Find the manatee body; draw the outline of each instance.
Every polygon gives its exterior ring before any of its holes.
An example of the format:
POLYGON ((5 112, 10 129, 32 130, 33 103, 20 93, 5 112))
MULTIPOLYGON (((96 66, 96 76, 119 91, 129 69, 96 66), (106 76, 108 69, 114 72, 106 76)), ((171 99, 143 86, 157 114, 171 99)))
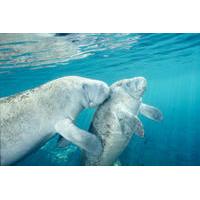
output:
POLYGON ((115 83, 111 86, 110 98, 107 99, 104 103, 100 105, 95 114, 89 130, 89 131, 95 135, 101 140, 102 148, 101 153, 97 156, 91 154, 86 152, 84 156, 84 165, 113 165, 117 160, 120 155, 126 147, 134 133, 140 136, 144 137, 144 131, 142 123, 138 117, 139 112, 140 113, 149 118, 158 121, 162 119, 162 113, 156 108, 142 103, 142 97, 145 90, 147 84, 146 80, 142 77, 134 77, 136 78, 122 80, 115 83))
POLYGON ((19 160, 32 151, 38 148, 57 132, 65 138, 87 151, 91 151, 93 145, 100 146, 96 137, 76 127, 73 123, 79 113, 85 108, 97 106, 107 98, 109 94, 109 87, 104 82, 75 76, 70 76, 57 79, 49 82, 37 88, 29 90, 13 96, 2 98, 0 100, 0 157, 1 165, 9 165, 19 160))

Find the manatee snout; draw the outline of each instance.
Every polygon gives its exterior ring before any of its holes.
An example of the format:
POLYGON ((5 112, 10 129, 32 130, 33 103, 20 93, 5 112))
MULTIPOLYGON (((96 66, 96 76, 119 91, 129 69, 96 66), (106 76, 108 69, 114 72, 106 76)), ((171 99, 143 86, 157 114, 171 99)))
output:
POLYGON ((84 95, 86 103, 84 107, 95 107, 101 104, 109 97, 110 93, 110 89, 108 85, 102 81, 91 81, 91 82, 83 84, 82 88, 83 90, 84 95))
POLYGON ((102 82, 100 82, 97 87, 96 89, 96 93, 95 97, 96 95, 95 99, 96 99, 93 106, 94 107, 100 104, 101 104, 109 97, 110 93, 110 88, 106 83, 102 82))
POLYGON ((143 77, 135 77, 133 78, 128 80, 127 87, 128 85, 128 93, 132 94, 130 95, 137 97, 135 98, 140 98, 142 95, 143 97, 143 95, 145 91, 147 86, 147 82, 145 78, 143 77))
POLYGON ((137 77, 136 79, 135 77, 135 81, 136 89, 137 91, 141 92, 145 91, 147 86, 147 82, 145 78, 143 77, 137 77))

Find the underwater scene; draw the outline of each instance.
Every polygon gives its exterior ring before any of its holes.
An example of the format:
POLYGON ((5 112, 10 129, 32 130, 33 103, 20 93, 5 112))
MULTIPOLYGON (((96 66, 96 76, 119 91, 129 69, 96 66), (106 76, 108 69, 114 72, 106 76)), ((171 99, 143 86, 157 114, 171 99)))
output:
POLYGON ((2 165, 27 166, 73 166, 96 165, 139 166, 200 166, 200 34, 195 33, 167 33, 112 33, 108 34, 102 33, 91 34, 87 33, 56 33, 52 34, 20 33, 11 34, 1 33, 0 38, 0 85, 1 153, 2 165), (50 110, 58 105, 63 108, 63 115, 68 115, 68 121, 62 121, 58 113, 50 110), (100 159, 110 160, 110 162, 93 161, 104 151, 104 155, 100 159), (55 134, 49 134, 50 127, 55 125, 55 134), (37 134, 41 134, 41 140, 37 140, 37 134), (90 162, 85 163, 86 158, 90 157, 90 162), (25 113, 28 105, 30 112, 25 113), (30 98, 37 99, 32 102, 30 98), (31 134, 26 134, 27 129, 31 134), (130 98, 131 106, 128 105, 130 98), (72 112, 74 116, 70 118, 72 112), (19 146, 24 146, 20 150, 19 146), (88 156, 92 152, 92 156, 88 156))

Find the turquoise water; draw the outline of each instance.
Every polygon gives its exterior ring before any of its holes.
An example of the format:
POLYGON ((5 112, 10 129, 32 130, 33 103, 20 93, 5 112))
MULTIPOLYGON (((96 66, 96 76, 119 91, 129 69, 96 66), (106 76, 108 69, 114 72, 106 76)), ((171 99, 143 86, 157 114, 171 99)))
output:
MULTIPOLYGON (((70 34, 61 36, 50 34, 0 34, 0 97, 11 95, 28 89, 36 87, 43 83, 64 76, 75 75, 102 80, 110 84, 121 79, 137 76, 144 76, 148 81, 148 88, 142 101, 160 108, 164 115, 164 119, 161 123, 157 123, 140 116, 145 128, 145 138, 140 138, 134 135, 128 146, 120 157, 122 165, 200 165, 200 56, 200 34, 70 34)), ((63 149, 56 148, 56 141, 58 136, 57 135, 37 151, 28 156, 16 165, 80 165, 81 155, 80 151, 76 146, 71 145, 63 149)), ((94 110, 85 110, 77 119, 78 126, 84 129, 88 129, 94 110)))

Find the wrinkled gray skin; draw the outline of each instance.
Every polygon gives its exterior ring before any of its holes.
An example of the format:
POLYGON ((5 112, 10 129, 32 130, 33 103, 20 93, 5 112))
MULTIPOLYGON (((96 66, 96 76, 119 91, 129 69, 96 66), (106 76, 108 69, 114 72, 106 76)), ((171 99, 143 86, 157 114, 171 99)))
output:
MULTIPOLYGON (((102 103, 109 95, 109 87, 104 82, 90 79, 72 76, 57 79, 47 83, 37 88, 26 91, 17 95, 3 98, 0 99, 0 151, 0 157, 1 165, 10 165, 22 158, 32 151, 38 148, 50 138, 56 133, 55 125, 66 118, 72 128, 78 133, 82 131, 73 125, 73 122, 78 114, 85 108, 94 107, 102 103)), ((64 130, 68 130, 66 126, 64 130)), ((71 136, 74 132, 70 132, 71 136)))
POLYGON ((84 156, 84 165, 101 165, 105 166, 114 164, 119 156, 127 146, 134 132, 135 133, 143 138, 144 132, 142 123, 137 116, 140 113, 151 119, 158 121, 162 119, 162 113, 157 109, 151 106, 142 103, 142 97, 145 90, 147 84, 146 80, 142 77, 137 77, 135 78, 122 80, 115 83, 111 86, 111 91, 110 98, 100 105, 95 114, 91 125, 89 131, 97 136, 101 140, 102 146, 102 152, 97 156, 92 155, 86 152, 84 156))

